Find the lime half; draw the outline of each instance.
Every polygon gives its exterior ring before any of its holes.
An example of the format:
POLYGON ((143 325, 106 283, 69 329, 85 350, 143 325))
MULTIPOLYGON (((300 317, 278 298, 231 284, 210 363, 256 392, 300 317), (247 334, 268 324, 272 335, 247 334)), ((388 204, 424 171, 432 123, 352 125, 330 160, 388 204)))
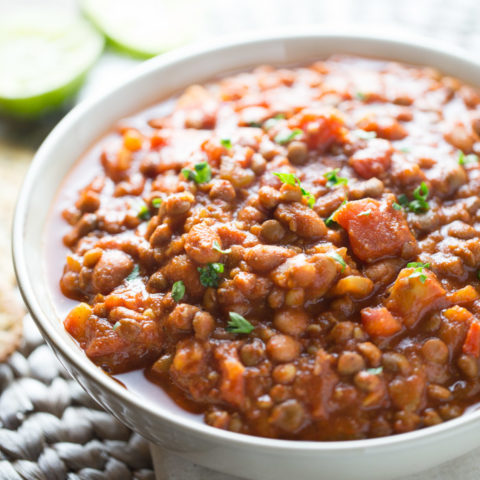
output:
POLYGON ((81 0, 82 9, 87 17, 103 32, 115 47, 133 56, 144 58, 148 58, 184 44, 193 39, 199 24, 199 15, 194 13, 198 9, 196 0, 81 0))
POLYGON ((57 11, 33 10, 29 9, 0 19, 0 110, 22 117, 31 117, 59 107, 69 97, 76 92, 82 83, 86 74, 103 50, 104 38, 87 22, 82 18, 66 13, 62 15, 57 11))

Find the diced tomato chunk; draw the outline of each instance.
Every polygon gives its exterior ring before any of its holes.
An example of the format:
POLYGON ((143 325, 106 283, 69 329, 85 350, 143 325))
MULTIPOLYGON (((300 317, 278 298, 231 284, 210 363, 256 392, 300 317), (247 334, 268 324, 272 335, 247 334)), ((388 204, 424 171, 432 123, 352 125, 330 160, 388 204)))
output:
POLYGON ((402 329, 402 325, 401 321, 392 315, 386 307, 377 307, 375 308, 365 308, 361 310, 362 323, 365 330, 369 335, 374 336, 386 337, 391 336, 397 333, 402 329))
POLYGON ((245 380, 244 376, 245 368, 240 361, 236 348, 234 344, 223 344, 218 347, 215 352, 215 358, 219 361, 221 372, 221 382, 220 389, 223 399, 228 402, 241 408, 244 407, 245 389, 245 380))
POLYGON ((357 174, 364 178, 368 179, 375 176, 380 176, 390 167, 393 148, 389 141, 382 139, 372 139, 366 148, 356 151, 349 160, 349 162, 357 174))
POLYGON ((480 297, 476 289, 472 285, 468 285, 460 289, 450 293, 447 296, 448 300, 453 304, 463 304, 472 302, 476 300, 480 297))
POLYGON ((447 309, 442 312, 444 317, 450 321, 460 323, 468 323, 472 322, 474 318, 473 314, 466 309, 455 304, 453 307, 447 309))
POLYGON ((76 340, 80 342, 84 341, 86 332, 86 324, 88 320, 92 313, 92 307, 85 303, 81 303, 70 311, 64 321, 64 326, 68 333, 73 336, 76 340))
POLYGON ((290 128, 300 128, 304 133, 306 137, 306 141, 310 149, 315 149, 323 151, 327 149, 332 143, 345 141, 346 131, 344 125, 344 120, 341 113, 335 109, 329 109, 316 111, 312 110, 305 110, 291 118, 288 123, 290 128))
POLYGON ((463 345, 463 352, 466 354, 472 355, 477 358, 480 356, 480 322, 474 320, 471 324, 466 337, 465 341, 463 345))
POLYGON ((422 270, 422 277, 416 276, 416 272, 415 268, 406 268, 401 270, 396 280, 390 290, 390 294, 384 305, 395 315, 402 318, 404 324, 408 327, 413 327, 427 312, 432 310, 447 303, 446 296, 446 292, 435 276, 435 274, 426 268, 422 270))
POLYGON ((416 241, 409 228, 403 213, 394 209, 392 199, 379 201, 367 198, 349 202, 338 209, 333 216, 333 220, 347 230, 352 248, 356 256, 363 261, 370 262, 389 256, 398 256, 406 244, 411 244, 414 250, 416 245, 416 241))

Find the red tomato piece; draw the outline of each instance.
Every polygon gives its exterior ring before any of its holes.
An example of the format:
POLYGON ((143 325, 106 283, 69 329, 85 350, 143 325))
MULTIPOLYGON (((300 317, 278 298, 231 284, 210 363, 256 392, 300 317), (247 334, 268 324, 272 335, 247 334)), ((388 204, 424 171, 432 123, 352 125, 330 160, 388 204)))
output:
POLYGON ((368 179, 374 177, 379 177, 390 167, 393 148, 389 141, 382 139, 373 139, 369 141, 368 146, 355 152, 350 159, 349 162, 357 174, 364 178, 368 179))
POLYGON ((390 290, 390 294, 385 303, 386 307, 395 315, 402 318, 404 324, 408 327, 413 327, 427 312, 432 310, 447 303, 446 292, 437 279, 434 273, 425 268, 422 273, 423 279, 415 275, 415 268, 406 268, 401 270, 396 280, 390 290))
POLYGON ((220 365, 221 373, 221 381, 220 390, 224 400, 240 408, 244 407, 245 391, 245 380, 244 376, 245 368, 239 358, 235 345, 224 345, 219 346, 215 352, 215 356, 220 365))
POLYGON ((480 322, 474 320, 471 324, 468 331, 465 341, 463 345, 463 353, 471 355, 477 358, 480 356, 480 322))
POLYGON ((368 262, 372 262, 385 257, 398 256, 407 242, 416 246, 416 241, 410 230, 402 212, 394 209, 392 205, 392 199, 380 201, 367 198, 359 200, 348 202, 337 210, 333 216, 333 220, 341 225, 348 233, 351 246, 356 256, 361 260, 368 262))
POLYGON ((340 112, 335 109, 315 111, 311 110, 307 111, 303 111, 299 114, 291 118, 288 123, 290 128, 300 128, 304 133, 306 137, 306 142, 309 148, 324 151, 332 144, 336 142, 343 142, 345 138, 346 132, 344 125, 344 120, 340 112))
POLYGON ((366 332, 371 336, 376 337, 376 336, 387 337, 391 336, 397 333, 402 329, 402 325, 401 321, 393 316, 387 308, 383 307, 378 307, 374 308, 365 308, 361 310, 361 317, 363 326, 366 332))

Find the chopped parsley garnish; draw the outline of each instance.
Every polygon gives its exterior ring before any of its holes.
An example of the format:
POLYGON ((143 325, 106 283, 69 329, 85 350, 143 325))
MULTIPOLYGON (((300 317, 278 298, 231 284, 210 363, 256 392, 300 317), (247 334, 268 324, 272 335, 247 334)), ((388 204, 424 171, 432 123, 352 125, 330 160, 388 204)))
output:
POLYGON ((217 241, 215 240, 213 243, 213 249, 221 253, 222 254, 227 254, 231 253, 231 249, 222 250, 222 249, 217 241))
POLYGON ((378 367, 376 368, 371 368, 366 370, 367 373, 374 375, 378 375, 382 373, 383 371, 383 367, 378 367))
POLYGON ((393 209, 397 210, 401 210, 402 206, 399 203, 395 202, 392 205, 393 209))
POLYGON ((347 202, 346 198, 335 211, 325 220, 325 224, 330 227, 334 225, 332 224, 336 224, 336 223, 333 219, 333 218, 335 214, 341 207, 347 203, 347 202))
POLYGON ((193 170, 186 168, 182 168, 182 173, 187 180, 192 180, 198 184, 209 182, 211 178, 211 170, 209 164, 206 162, 202 162, 195 165, 193 170))
POLYGON ((138 218, 144 221, 148 221, 150 218, 151 217, 150 212, 147 205, 146 204, 142 204, 139 208, 137 215, 138 218))
POLYGON ((430 264, 429 263, 415 262, 409 262, 407 265, 408 268, 429 268, 430 266, 430 264))
POLYGON ((159 208, 162 203, 162 198, 158 197, 152 199, 152 204, 154 208, 159 208))
POLYGON ((283 145, 284 144, 288 143, 294 139, 296 137, 302 134, 303 130, 296 128, 298 129, 291 130, 285 129, 287 130, 282 131, 275 136, 274 140, 275 142, 283 145))
POLYGON ((227 330, 228 332, 242 334, 249 334, 254 330, 254 326, 247 320, 241 315, 235 312, 229 312, 230 319, 228 323, 227 330))
POLYGON ((478 162, 479 160, 478 156, 475 154, 471 154, 465 155, 462 150, 461 152, 460 150, 458 160, 459 165, 463 166, 464 165, 478 162))
POLYGON ((139 277, 140 271, 139 266, 137 263, 133 268, 131 272, 126 278, 126 280, 127 282, 132 281, 139 277))
POLYGON ((232 143, 230 139, 225 138, 220 140, 221 145, 225 147, 227 149, 231 149, 232 147, 232 143))
POLYGON ((408 147, 401 147, 399 150, 404 153, 408 153, 412 150, 408 147))
POLYGON ((248 121, 248 126, 254 128, 261 128, 262 126, 263 125, 259 122, 255 121, 250 121, 249 123, 248 121))
POLYGON ((220 279, 220 275, 224 272, 224 263, 209 263, 204 267, 198 267, 198 271, 200 272, 200 281, 203 286, 208 287, 217 287, 220 279))
POLYGON ((415 199, 409 203, 409 209, 416 213, 425 212, 429 210, 429 205, 427 199, 429 194, 429 190, 427 185, 423 182, 414 190, 413 195, 415 199))
POLYGON ((411 262, 407 264, 408 269, 409 268, 413 268, 415 269, 413 273, 409 275, 409 278, 419 278, 419 279, 422 284, 426 282, 427 276, 424 270, 430 267, 430 264, 428 263, 415 262, 411 262))
POLYGON ((371 209, 369 209, 365 211, 358 214, 357 216, 369 216, 371 213, 371 209))
POLYGON ((119 321, 118 321, 113 325, 113 329, 114 331, 116 330, 121 326, 121 322, 119 321))
POLYGON ((184 297, 185 293, 185 286, 182 280, 174 282, 174 283, 172 287, 172 294, 171 292, 172 298, 176 301, 174 302, 178 302, 184 297))
POLYGON ((359 100, 363 101, 366 100, 367 97, 365 93, 361 92, 356 92, 355 95, 355 97, 359 100))
POLYGON ((360 139, 367 140, 373 139, 377 137, 377 133, 374 131, 367 131, 360 129, 358 129, 351 132, 360 139))
POLYGON ((335 169, 327 172, 323 175, 327 180, 327 184, 326 182, 327 187, 332 187, 344 184, 345 186, 348 182, 348 178, 338 176, 339 170, 341 169, 337 168, 335 169))
POLYGON ((407 195, 403 194, 398 197, 398 203, 403 207, 415 213, 422 213, 428 211, 430 207, 427 200, 429 193, 429 188, 423 181, 413 192, 414 201, 409 201, 407 195))
POLYGON ((283 183, 293 186, 298 186, 300 189, 302 194, 307 200, 308 205, 311 209, 315 203, 315 198, 312 193, 308 191, 303 188, 299 179, 295 174, 289 173, 273 172, 273 175, 277 176, 283 183))
POLYGON ((342 267, 341 273, 342 272, 344 271, 346 267, 346 263, 343 257, 336 252, 328 252, 327 255, 339 263, 342 267))

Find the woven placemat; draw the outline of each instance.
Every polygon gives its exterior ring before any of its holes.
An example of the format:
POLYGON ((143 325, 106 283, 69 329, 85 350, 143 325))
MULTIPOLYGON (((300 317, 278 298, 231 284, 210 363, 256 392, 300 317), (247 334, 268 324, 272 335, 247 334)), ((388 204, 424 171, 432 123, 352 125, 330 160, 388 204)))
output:
POLYGON ((28 315, 24 320, 24 336, 20 348, 4 363, 0 363, 0 480, 154 480, 148 442, 128 429, 97 405, 68 374, 45 343, 32 319, 28 315))

